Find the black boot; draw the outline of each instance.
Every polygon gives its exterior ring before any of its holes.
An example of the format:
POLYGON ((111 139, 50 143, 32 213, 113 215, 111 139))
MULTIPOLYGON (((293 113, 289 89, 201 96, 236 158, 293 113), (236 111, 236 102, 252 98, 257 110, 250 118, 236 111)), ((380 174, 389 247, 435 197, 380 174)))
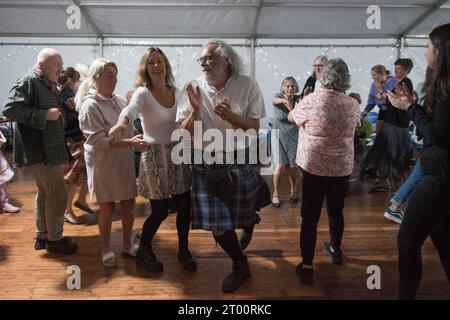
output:
POLYGON ((248 263, 246 255, 242 260, 233 263, 233 269, 232 273, 225 278, 223 282, 222 291, 226 293, 230 293, 234 291, 239 288, 242 283, 250 276, 250 272, 248 263))
POLYGON ((157 258, 153 252, 151 247, 146 246, 142 244, 140 244, 139 248, 136 253, 136 263, 145 269, 152 272, 162 272, 163 270, 163 266, 162 264, 157 258))
POLYGON ((313 269, 311 268, 305 268, 302 262, 301 264, 297 265, 295 272, 302 283, 307 284, 313 284, 313 269))
POLYGON ((186 270, 191 271, 195 271, 197 268, 196 258, 192 255, 188 249, 187 248, 185 249, 179 249, 178 256, 178 260, 183 266, 186 270))

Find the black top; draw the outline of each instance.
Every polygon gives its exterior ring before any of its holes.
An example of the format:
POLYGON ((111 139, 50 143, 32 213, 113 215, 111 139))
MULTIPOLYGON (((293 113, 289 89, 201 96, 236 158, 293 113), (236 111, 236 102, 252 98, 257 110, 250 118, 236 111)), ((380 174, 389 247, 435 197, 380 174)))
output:
POLYGON ((75 93, 71 89, 66 87, 60 91, 59 96, 62 102, 62 108, 65 120, 66 126, 65 124, 65 129, 66 137, 71 138, 77 138, 83 136, 82 131, 80 130, 78 117, 78 113, 75 109, 70 109, 66 102, 70 98, 75 97, 75 93))
POLYGON ((312 87, 312 91, 310 92, 314 92, 316 80, 317 80, 314 73, 307 79, 307 80, 300 95, 300 99, 303 99, 304 97, 304 92, 307 87, 312 87))
MULTIPOLYGON (((389 99, 387 99, 386 104, 387 109, 384 118, 384 122, 389 123, 395 126, 403 128, 408 128, 410 121, 410 117, 407 112, 396 108, 390 103, 389 99)), ((413 84, 409 78, 405 78, 397 84, 396 88, 404 83, 405 83, 408 88, 412 93, 413 89, 413 84)), ((397 91, 394 89, 394 93, 397 91)))
POLYGON ((408 112, 415 124, 418 130, 423 134, 424 138, 423 150, 420 157, 422 168, 424 175, 429 175, 440 176, 443 180, 447 180, 449 176, 449 171, 450 165, 449 161, 450 141, 450 98, 448 98, 444 101, 441 101, 435 104, 433 114, 429 116, 421 105, 415 104, 409 107, 408 112))

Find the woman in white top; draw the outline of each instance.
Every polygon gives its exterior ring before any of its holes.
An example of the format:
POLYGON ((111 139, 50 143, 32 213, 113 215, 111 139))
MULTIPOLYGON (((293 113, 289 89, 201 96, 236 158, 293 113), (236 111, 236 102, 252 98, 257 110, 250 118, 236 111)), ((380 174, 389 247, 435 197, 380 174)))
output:
POLYGON ((141 158, 138 182, 138 190, 140 195, 150 200, 151 208, 151 214, 144 223, 140 245, 136 255, 137 263, 148 270, 159 272, 163 270, 163 266, 152 251, 152 240, 162 222, 167 218, 169 206, 169 197, 172 196, 177 209, 177 218, 176 223, 178 232, 179 244, 178 259, 186 270, 196 270, 196 260, 188 250, 188 239, 191 220, 191 198, 190 193, 191 183, 188 169, 185 164, 175 165, 171 158, 172 149, 179 142, 171 142, 171 136, 173 131, 179 128, 175 120, 177 111, 179 89, 174 86, 174 79, 170 65, 166 56, 160 49, 151 47, 143 54, 138 68, 135 85, 137 89, 134 93, 128 106, 123 110, 117 123, 109 132, 112 139, 118 138, 128 125, 134 121, 136 117, 140 117, 144 135, 144 140, 150 143, 150 149, 142 153, 141 158))
POLYGON ((115 201, 120 201, 122 209, 123 243, 123 253, 135 256, 138 247, 132 244, 132 231, 134 220, 134 208, 135 198, 137 194, 132 147, 143 148, 149 145, 138 136, 133 137, 133 126, 128 126, 124 132, 124 139, 113 141, 109 141, 108 130, 116 123, 120 113, 127 103, 123 98, 114 94, 117 81, 117 65, 112 61, 100 58, 93 62, 89 70, 88 78, 84 80, 76 96, 77 106, 79 113, 80 128, 86 138, 84 145, 85 149, 85 157, 89 191, 92 198, 94 191, 100 207, 99 220, 99 229, 103 244, 102 261, 105 266, 112 267, 117 266, 117 257, 111 249, 110 235, 115 201))

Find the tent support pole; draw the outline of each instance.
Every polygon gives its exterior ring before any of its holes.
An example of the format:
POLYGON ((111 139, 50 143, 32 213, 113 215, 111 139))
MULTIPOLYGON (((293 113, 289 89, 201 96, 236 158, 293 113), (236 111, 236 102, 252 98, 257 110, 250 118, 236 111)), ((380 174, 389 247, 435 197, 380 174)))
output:
POLYGON ((401 57, 401 53, 404 43, 404 38, 402 37, 400 38, 399 39, 398 37, 396 46, 397 50, 397 59, 400 59, 401 57))
POLYGON ((255 38, 251 38, 250 43, 251 46, 250 51, 251 49, 250 57, 250 61, 251 65, 250 66, 251 75, 254 79, 256 76, 256 42, 255 38))
POLYGON ((98 41, 99 51, 99 57, 104 57, 104 41, 103 37, 100 37, 98 41))

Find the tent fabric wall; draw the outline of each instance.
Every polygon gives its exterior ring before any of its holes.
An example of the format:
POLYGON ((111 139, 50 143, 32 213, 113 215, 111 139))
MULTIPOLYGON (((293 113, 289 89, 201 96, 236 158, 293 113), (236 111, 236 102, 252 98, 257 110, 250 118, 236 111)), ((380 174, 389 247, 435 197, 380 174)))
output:
MULTIPOLYGON (((37 55, 40 50, 48 46, 48 44, 37 45, 20 44, 14 45, 0 46, 0 75, 1 79, 0 84, 0 103, 4 103, 8 95, 9 91, 12 87, 15 81, 35 64, 37 55)), ((59 45, 53 47, 61 53, 65 66, 73 66, 78 63, 89 65, 98 55, 98 48, 94 45, 90 46, 70 45, 59 45)))

